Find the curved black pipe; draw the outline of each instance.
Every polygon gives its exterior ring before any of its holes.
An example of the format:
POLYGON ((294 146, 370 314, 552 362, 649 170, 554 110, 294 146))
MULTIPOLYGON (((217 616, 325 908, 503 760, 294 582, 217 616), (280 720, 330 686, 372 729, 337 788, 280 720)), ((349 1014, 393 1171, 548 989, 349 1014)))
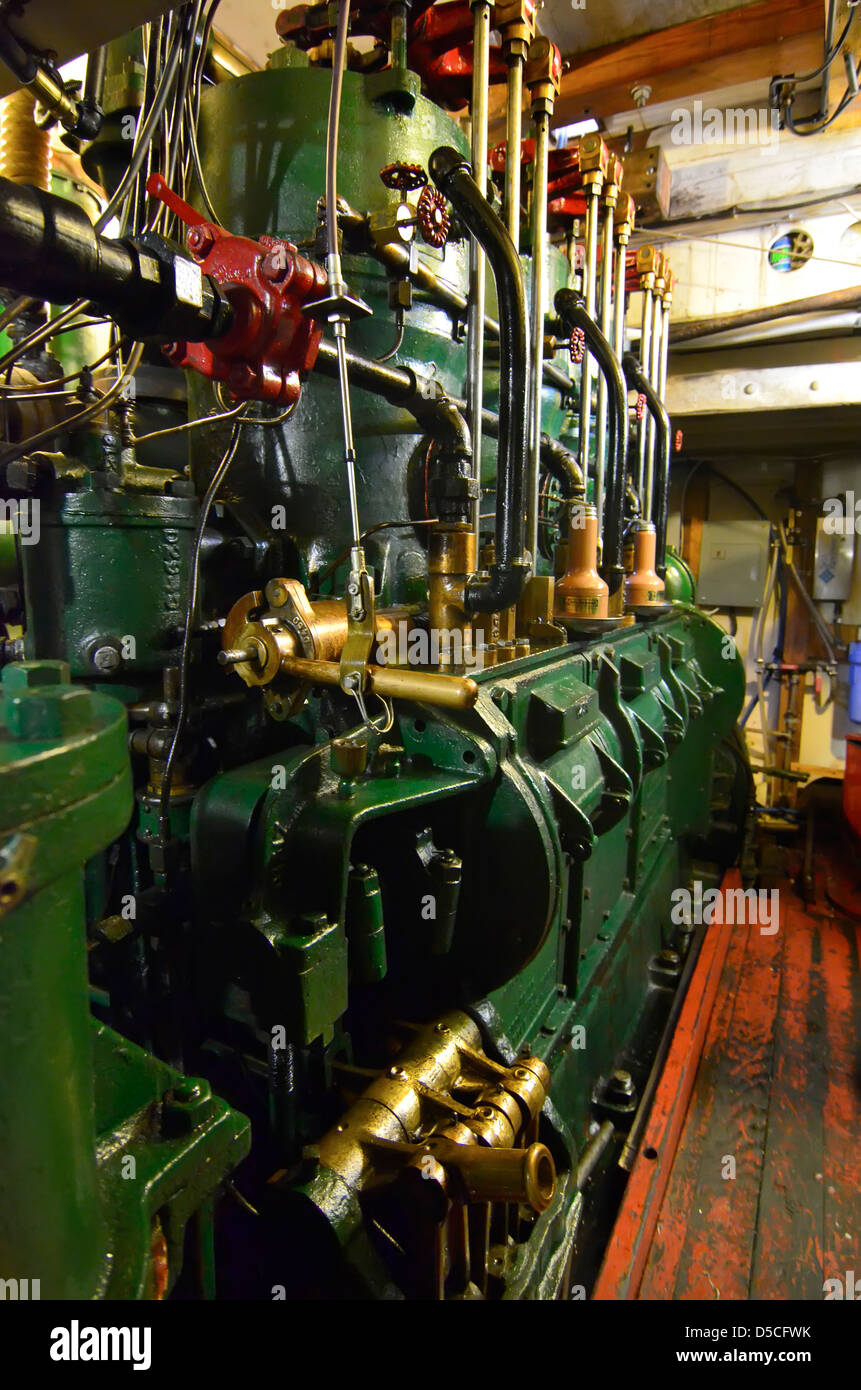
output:
POLYGON ((624 504, 627 479, 627 389, 619 360, 598 326, 587 314, 581 297, 571 290, 561 289, 554 296, 555 309, 570 330, 578 328, 583 332, 588 346, 603 372, 612 404, 609 418, 610 430, 609 466, 605 479, 602 573, 613 595, 624 581, 623 553, 624 504))
POLYGON ((642 372, 638 359, 632 354, 626 354, 622 364, 630 388, 643 395, 656 427, 656 454, 653 487, 652 517, 644 519, 654 521, 656 532, 656 570, 663 579, 666 573, 666 544, 669 498, 670 437, 671 429, 670 419, 662 402, 642 372))
POLYGON ((499 438, 497 476, 496 533, 496 561, 487 580, 469 585, 466 596, 467 608, 472 613, 500 611, 517 602, 523 589, 527 573, 523 555, 525 540, 525 492, 528 442, 527 393, 528 346, 526 321, 527 309, 523 273, 519 257, 505 227, 480 191, 463 156, 450 147, 440 147, 431 154, 428 167, 435 184, 453 205, 459 217, 484 250, 496 282, 500 331, 499 438))
MULTIPOLYGON (((457 452, 471 456, 471 438, 468 425, 463 415, 464 403, 448 397, 439 383, 405 366, 394 366, 367 358, 348 349, 346 353, 350 384, 378 395, 392 405, 406 409, 423 428, 457 452)), ((324 339, 320 342, 314 369, 333 379, 338 378, 338 357, 336 345, 324 339)))
MULTIPOLYGON (((351 385, 379 396, 391 404, 408 410, 422 427, 435 436, 444 440, 452 452, 466 456, 471 454, 471 437, 464 414, 467 404, 461 399, 446 397, 434 379, 421 376, 411 367, 383 364, 348 350, 347 359, 351 385)), ((582 499, 585 493, 585 484, 579 462, 563 445, 549 435, 541 433, 541 459, 547 470, 561 483, 566 500, 582 499)), ((337 379, 337 348, 325 339, 319 345, 315 369, 331 379, 337 379)), ((482 429, 488 437, 499 438, 499 415, 485 408, 482 412, 482 429)))

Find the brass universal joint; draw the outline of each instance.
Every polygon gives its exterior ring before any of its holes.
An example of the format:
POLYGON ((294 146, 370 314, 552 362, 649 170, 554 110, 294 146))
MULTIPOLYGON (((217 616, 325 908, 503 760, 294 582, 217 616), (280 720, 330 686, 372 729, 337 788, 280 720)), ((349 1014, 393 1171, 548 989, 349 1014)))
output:
POLYGON ((609 172, 610 162, 610 151, 601 136, 595 132, 580 137, 578 145, 579 166, 584 189, 600 192, 609 172))
POLYGON ((623 169, 622 162, 611 154, 608 169, 608 174, 603 189, 603 198, 605 206, 615 209, 620 198, 623 169))
POLYGON ((660 254, 654 246, 648 245, 637 249, 636 268, 640 281, 641 289, 646 290, 654 288, 658 263, 658 259, 660 254))
POLYGON ((635 228, 636 206, 634 199, 631 195, 620 191, 615 221, 615 232, 617 240, 620 245, 627 245, 635 228))
POLYGON ((515 0, 511 2, 494 5, 494 23, 501 36, 504 55, 508 61, 513 58, 526 59, 528 48, 534 37, 536 18, 536 0, 515 0))
POLYGON ((524 73, 524 81, 531 94, 533 114, 542 107, 551 115, 559 92, 561 79, 561 55, 556 45, 543 36, 537 36, 529 47, 524 73))

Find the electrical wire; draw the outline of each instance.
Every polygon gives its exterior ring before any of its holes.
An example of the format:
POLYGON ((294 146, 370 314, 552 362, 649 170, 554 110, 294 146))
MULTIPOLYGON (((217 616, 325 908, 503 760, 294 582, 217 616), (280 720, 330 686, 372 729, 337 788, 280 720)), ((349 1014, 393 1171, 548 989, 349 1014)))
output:
POLYGON ((0 456, 0 465, 5 467, 59 433, 64 433, 78 429, 103 412, 116 400, 139 365, 143 354, 143 344, 136 344, 132 349, 126 365, 121 374, 104 395, 77 414, 64 421, 55 423, 18 444, 13 446, 0 456))
MULTIPOLYGON (((815 116, 793 119, 792 112, 794 93, 784 96, 781 89, 779 101, 784 123, 789 132, 798 137, 814 136, 827 130, 855 98, 858 94, 857 79, 854 87, 850 84, 833 112, 828 117, 822 107, 828 103, 825 94, 820 99, 820 110, 815 116), (799 129, 803 125, 810 127, 806 129, 799 129)), ((853 3, 841 36, 826 54, 822 66, 813 73, 799 78, 786 79, 794 85, 828 73, 834 61, 844 48, 855 17, 856 7, 853 3)), ((828 17, 827 32, 832 32, 835 15, 835 0, 831 0, 828 17)), ((855 77, 854 61, 850 54, 847 61, 852 74, 855 77)), ((776 86, 773 79, 772 90, 776 86)), ((827 89, 827 81, 823 84, 827 89)))
POLYGON ((170 797, 176 754, 186 725, 188 712, 188 689, 191 642, 195 612, 198 600, 200 561, 203 539, 214 499, 228 472, 237 450, 243 422, 235 421, 227 447, 212 476, 203 498, 192 548, 185 622, 179 669, 180 676, 177 718, 163 774, 159 798, 158 817, 160 834, 167 840, 170 832, 170 797))

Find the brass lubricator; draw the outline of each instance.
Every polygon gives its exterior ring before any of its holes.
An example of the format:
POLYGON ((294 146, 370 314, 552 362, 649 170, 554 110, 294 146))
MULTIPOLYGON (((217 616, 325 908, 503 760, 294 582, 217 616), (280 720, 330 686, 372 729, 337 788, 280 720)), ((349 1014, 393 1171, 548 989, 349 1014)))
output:
POLYGON ((556 584, 556 612, 559 618, 601 619, 608 618, 609 588, 597 571, 598 537, 598 520, 596 506, 580 502, 572 504, 569 531, 567 572, 556 584))
POLYGON ((663 605, 665 601, 665 586, 655 568, 656 556, 656 529, 653 523, 639 519, 632 523, 630 530, 633 537, 633 569, 625 581, 625 602, 627 607, 637 609, 663 605))
MULTIPOLYGON (((374 1079, 312 1151, 321 1166, 316 1181, 330 1189, 333 1173, 373 1212, 374 1222, 404 1258, 405 1276, 415 1297, 435 1299, 486 1296, 535 1217, 553 1201, 557 1175, 551 1153, 537 1138, 539 1115, 549 1087, 549 1070, 537 1056, 523 1056, 508 1068, 495 1062, 482 1050, 479 1028, 467 1015, 455 1011, 431 1026, 398 1025, 407 1031, 407 1041, 388 1070, 374 1079)), ((344 1066, 341 1077, 348 1083, 356 1073, 344 1066)))
MULTIPOLYGON (((342 686, 343 655, 350 628, 346 603, 343 599, 310 600, 299 580, 278 577, 267 584, 265 592, 251 591, 235 603, 224 624, 219 664, 233 669, 248 686, 267 686, 264 698, 271 717, 284 720, 301 707, 312 685, 342 686)), ((390 666, 366 666, 366 690, 387 699, 401 699, 458 709, 471 708, 478 696, 478 686, 470 679, 390 666)), ((391 609, 374 613, 374 641, 385 632, 397 632, 398 623, 409 619, 408 609, 391 609)))

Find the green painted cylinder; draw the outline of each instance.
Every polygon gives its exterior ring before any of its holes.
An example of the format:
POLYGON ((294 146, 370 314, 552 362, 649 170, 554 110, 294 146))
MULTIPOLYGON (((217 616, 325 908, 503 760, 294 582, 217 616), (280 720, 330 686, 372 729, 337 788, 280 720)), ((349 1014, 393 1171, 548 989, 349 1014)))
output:
POLYGON ((60 656, 68 661, 73 677, 112 678, 158 671, 176 652, 176 629, 183 623, 192 545, 198 510, 196 499, 96 490, 68 494, 57 508, 41 510, 39 545, 21 545, 28 627, 24 646, 29 660, 60 656))
POLYGON ((42 1298, 92 1297, 101 1291, 107 1277, 109 1243, 99 1201, 95 1147, 93 1049, 88 1008, 83 863, 121 833, 129 819, 132 802, 124 708, 116 701, 70 685, 63 662, 13 664, 4 670, 0 711, 0 1031, 5 1046, 0 1081, 0 1279, 39 1279, 42 1298))
MULTIPOLYGON (((205 180, 216 212, 230 231, 256 237, 265 234, 285 236, 316 256, 317 203, 324 193, 326 126, 331 70, 305 66, 299 54, 293 63, 217 84, 202 95, 200 141, 205 180)), ((287 532, 294 545, 299 568, 305 575, 324 568, 340 553, 350 534, 339 395, 336 383, 313 374, 294 414, 283 428, 265 430, 246 425, 230 475, 231 489, 250 502, 269 525, 273 507, 285 507, 287 532)), ((344 81, 337 192, 357 211, 383 215, 401 196, 382 185, 380 169, 401 160, 426 166, 432 150, 445 143, 468 153, 467 139, 451 117, 419 94, 414 75, 346 73, 344 81)), ((411 416, 356 388, 351 401, 356 444, 359 512, 361 528, 423 516, 427 441, 411 416)), ((436 376, 453 395, 462 396, 467 357, 464 343, 454 341, 450 313, 415 291, 396 365, 412 365, 436 376)), ((371 306, 374 317, 352 323, 347 337, 350 348, 371 358, 386 354, 395 343, 395 317, 388 301, 388 273, 372 256, 344 256, 348 287, 371 306)), ((386 529, 368 541, 368 556, 386 600, 420 599, 426 586, 426 559, 420 531, 386 529)), ((468 246, 465 239, 435 250, 416 238, 420 256, 440 277, 466 295, 468 246)), ((218 462, 220 443, 192 437, 193 465, 198 484, 218 462)), ((192 415, 213 409, 210 386, 198 378, 189 380, 192 415)))

